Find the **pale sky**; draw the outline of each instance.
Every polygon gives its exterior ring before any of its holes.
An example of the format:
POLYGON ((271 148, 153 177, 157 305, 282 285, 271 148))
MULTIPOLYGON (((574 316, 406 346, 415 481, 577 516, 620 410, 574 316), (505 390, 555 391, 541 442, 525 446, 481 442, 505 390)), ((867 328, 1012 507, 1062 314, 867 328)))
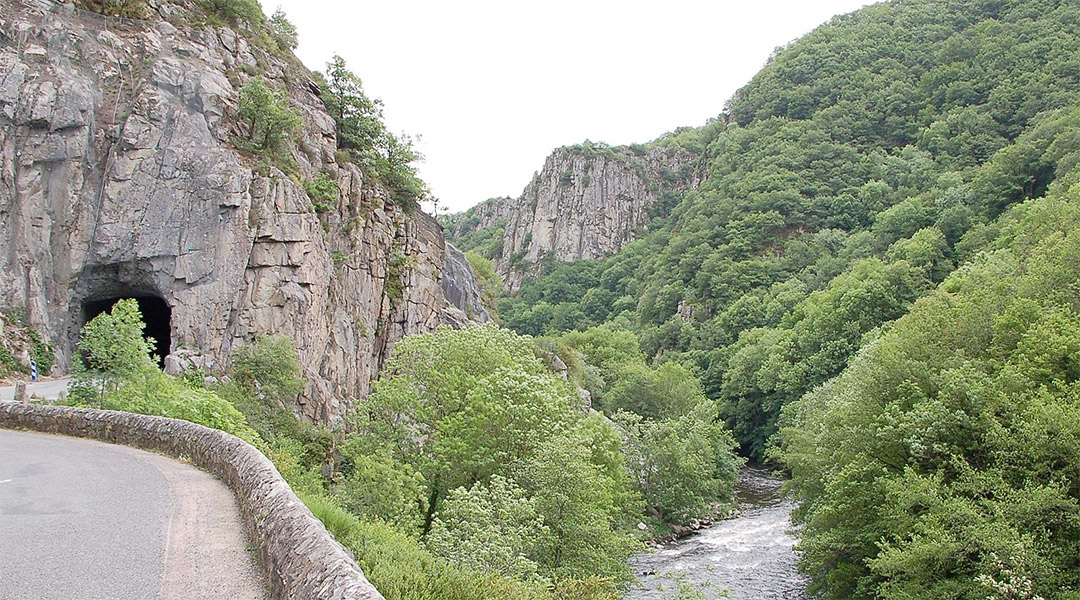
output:
POLYGON ((746 1, 656 0, 652 2, 604 0, 549 0, 545 2, 401 0, 359 1, 301 0, 262 0, 267 16, 280 6, 299 31, 298 57, 310 68, 322 71, 332 54, 340 54, 363 82, 367 96, 383 99, 385 120, 392 131, 422 136, 417 146, 425 157, 418 170, 442 205, 457 212, 493 196, 518 196, 553 148, 593 140, 615 145, 648 142, 680 126, 699 126, 722 111, 725 102, 762 67, 772 50, 801 36, 837 14, 849 13, 870 2, 863 0, 752 0, 746 1))

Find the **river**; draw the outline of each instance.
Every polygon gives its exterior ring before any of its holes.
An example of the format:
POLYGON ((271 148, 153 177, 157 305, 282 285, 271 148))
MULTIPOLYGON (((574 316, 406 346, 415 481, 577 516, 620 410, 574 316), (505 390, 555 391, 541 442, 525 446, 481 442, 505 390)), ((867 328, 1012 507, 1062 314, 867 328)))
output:
POLYGON ((781 482, 763 467, 746 466, 735 489, 740 511, 737 517, 723 521, 670 545, 664 549, 634 557, 629 561, 639 580, 624 596, 624 600, 710 599, 727 597, 736 600, 805 600, 806 578, 797 571, 793 547, 796 541, 788 532, 791 527, 789 518, 794 505, 780 495, 781 482))

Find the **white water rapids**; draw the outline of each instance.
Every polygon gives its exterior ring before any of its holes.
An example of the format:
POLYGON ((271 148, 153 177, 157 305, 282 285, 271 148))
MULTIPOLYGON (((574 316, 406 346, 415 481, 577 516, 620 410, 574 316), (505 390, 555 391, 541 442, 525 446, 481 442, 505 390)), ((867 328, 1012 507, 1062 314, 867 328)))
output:
POLYGON ((661 550, 633 557, 629 563, 640 581, 624 595, 624 600, 710 599, 727 597, 736 600, 805 600, 806 578, 796 570, 797 558, 793 550, 796 540, 789 532, 792 503, 781 498, 780 491, 781 481, 764 468, 749 466, 744 468, 736 489, 739 506, 739 516, 718 523, 696 534, 678 541, 661 550))

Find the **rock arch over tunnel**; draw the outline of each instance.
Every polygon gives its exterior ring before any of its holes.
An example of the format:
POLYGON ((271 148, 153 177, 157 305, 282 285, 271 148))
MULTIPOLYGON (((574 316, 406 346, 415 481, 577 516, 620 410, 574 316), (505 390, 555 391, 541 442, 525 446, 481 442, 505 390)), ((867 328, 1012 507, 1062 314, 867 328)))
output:
POLYGON ((144 335, 153 341, 153 350, 159 365, 163 367, 165 359, 171 351, 171 309, 164 299, 154 295, 132 294, 100 298, 92 298, 82 301, 82 324, 88 322, 99 314, 110 311, 119 300, 131 298, 136 300, 145 324, 144 335))

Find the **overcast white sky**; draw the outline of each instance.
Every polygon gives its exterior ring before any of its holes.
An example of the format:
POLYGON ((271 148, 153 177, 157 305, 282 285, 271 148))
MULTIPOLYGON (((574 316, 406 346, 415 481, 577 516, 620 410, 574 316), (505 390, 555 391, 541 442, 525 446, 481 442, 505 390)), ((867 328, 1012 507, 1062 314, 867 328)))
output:
POLYGON ((268 15, 280 6, 299 30, 299 56, 309 68, 322 71, 332 54, 340 54, 363 82, 367 95, 384 100, 386 122, 393 131, 422 136, 417 148, 426 156, 419 171, 441 204, 457 212, 492 196, 518 196, 553 148, 589 140, 617 144, 646 142, 680 126, 698 126, 720 113, 726 100, 761 68, 773 49, 805 34, 834 15, 850 12, 870 3, 865 0, 761 0, 737 1, 671 0, 552 0, 526 3, 509 0, 381 0, 377 1, 261 0, 268 15))

